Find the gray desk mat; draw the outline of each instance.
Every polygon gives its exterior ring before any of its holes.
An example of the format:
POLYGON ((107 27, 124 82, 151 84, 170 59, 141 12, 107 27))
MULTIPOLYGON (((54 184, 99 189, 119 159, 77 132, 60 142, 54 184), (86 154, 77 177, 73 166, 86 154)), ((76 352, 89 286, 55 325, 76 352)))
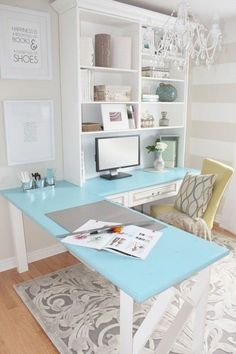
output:
POLYGON ((145 223, 150 221, 150 225, 144 227, 154 230, 162 230, 166 226, 158 222, 152 220, 146 216, 140 213, 118 205, 114 203, 106 201, 101 201, 93 203, 71 208, 53 212, 45 214, 45 215, 64 228, 71 232, 75 230, 80 226, 90 219, 95 219, 95 220, 111 222, 124 223, 133 223, 133 224, 145 222, 145 223))

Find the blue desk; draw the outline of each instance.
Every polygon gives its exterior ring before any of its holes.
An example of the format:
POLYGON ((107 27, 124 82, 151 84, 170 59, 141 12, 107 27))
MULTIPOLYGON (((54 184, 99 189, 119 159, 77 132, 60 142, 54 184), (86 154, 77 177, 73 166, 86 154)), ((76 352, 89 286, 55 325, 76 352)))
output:
MULTIPOLYGON (((101 274, 120 289, 121 309, 121 345, 120 354, 137 354, 144 345, 150 334, 150 330, 161 316, 172 299, 174 286, 180 282, 198 273, 197 280, 188 299, 184 303, 181 314, 176 317, 177 323, 171 326, 168 336, 160 343, 160 354, 167 353, 187 318, 194 309, 196 315, 194 325, 196 329, 193 342, 194 353, 201 353, 204 327, 204 318, 209 278, 209 265, 228 254, 227 249, 194 236, 176 228, 168 226, 164 231, 163 235, 151 252, 148 258, 144 261, 96 250, 72 246, 68 246, 69 250, 78 258, 101 274), (132 333, 133 301, 142 302, 152 296, 159 294, 158 300, 155 304, 142 325, 133 338, 132 333)), ((84 187, 79 187, 67 182, 59 182, 55 189, 34 190, 24 194, 20 188, 6 190, 1 192, 9 202, 14 237, 19 271, 27 270, 27 263, 22 216, 23 212, 54 236, 64 233, 64 229, 45 216, 46 213, 91 203, 101 200, 110 193, 118 193, 157 184, 176 180, 182 178, 186 171, 182 168, 162 174, 145 173, 141 171, 135 171, 134 176, 126 179, 114 181, 108 181, 100 179, 92 179, 87 182, 84 187)))
POLYGON ((47 231, 50 235, 54 236, 62 234, 68 231, 58 225, 45 215, 46 213, 78 206, 95 202, 103 199, 102 197, 88 192, 88 190, 84 189, 65 181, 60 181, 55 188, 51 187, 45 188, 41 190, 39 189, 32 190, 28 192, 22 192, 21 188, 10 189, 1 191, 1 194, 13 205, 47 231))
POLYGON ((160 173, 147 172, 142 170, 134 170, 130 172, 133 176, 125 178, 114 180, 107 180, 100 178, 94 178, 88 179, 83 187, 83 189, 87 190, 89 193, 93 193, 100 196, 105 197, 113 194, 117 194, 131 191, 137 189, 141 189, 154 186, 156 185, 160 185, 176 181, 182 180, 185 175, 187 171, 200 172, 194 169, 180 168, 172 168, 174 169, 169 169, 164 172, 160 173))

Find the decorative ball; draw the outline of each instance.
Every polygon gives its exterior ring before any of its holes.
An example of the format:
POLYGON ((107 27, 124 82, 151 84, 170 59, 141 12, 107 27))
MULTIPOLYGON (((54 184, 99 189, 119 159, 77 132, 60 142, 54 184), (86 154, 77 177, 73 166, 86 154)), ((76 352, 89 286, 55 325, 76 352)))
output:
POLYGON ((162 102, 172 102, 176 100, 177 96, 177 92, 176 88, 172 85, 170 84, 160 83, 158 89, 157 87, 156 94, 160 95, 159 96, 159 101, 162 102))

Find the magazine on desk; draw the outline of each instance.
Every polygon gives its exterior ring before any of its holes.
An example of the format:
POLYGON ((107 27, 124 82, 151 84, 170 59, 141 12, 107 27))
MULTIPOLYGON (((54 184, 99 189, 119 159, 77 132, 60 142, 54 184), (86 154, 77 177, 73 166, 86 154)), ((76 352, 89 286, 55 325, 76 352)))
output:
MULTIPOLYGON (((78 234, 69 235, 62 240, 63 243, 85 247, 92 248, 99 250, 104 250, 138 258, 145 259, 158 240, 159 240, 163 232, 150 230, 145 228, 133 225, 129 225, 122 227, 121 232, 117 233, 107 233, 91 234, 87 233, 79 235, 81 231, 88 230, 98 228, 98 229, 106 225, 107 222, 92 220, 89 220, 74 232, 78 232, 78 234)), ((110 223, 109 221, 109 225, 117 225, 117 223, 110 223)))

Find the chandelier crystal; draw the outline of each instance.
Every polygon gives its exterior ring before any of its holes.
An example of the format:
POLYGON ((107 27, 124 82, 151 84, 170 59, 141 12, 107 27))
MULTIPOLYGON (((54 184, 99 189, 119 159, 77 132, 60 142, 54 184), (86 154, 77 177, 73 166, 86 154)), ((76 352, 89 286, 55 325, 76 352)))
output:
POLYGON ((222 33, 219 26, 218 19, 214 18, 211 28, 207 29, 204 25, 198 22, 191 12, 188 4, 184 1, 179 4, 177 8, 172 12, 171 17, 164 26, 162 30, 161 37, 156 46, 156 54, 157 52, 159 62, 164 62, 168 60, 174 61, 174 63, 181 71, 186 65, 189 58, 195 61, 196 65, 203 64, 207 65, 209 68, 214 62, 216 53, 221 50, 222 42, 222 33))

